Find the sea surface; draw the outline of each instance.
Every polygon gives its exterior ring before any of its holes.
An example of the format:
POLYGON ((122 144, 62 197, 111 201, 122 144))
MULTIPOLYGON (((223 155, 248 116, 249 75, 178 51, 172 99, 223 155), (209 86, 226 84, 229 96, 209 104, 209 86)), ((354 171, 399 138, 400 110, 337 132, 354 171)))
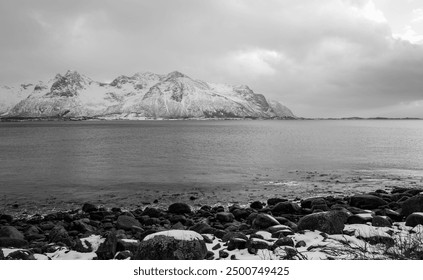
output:
POLYGON ((29 188, 41 191, 53 186, 58 188, 72 185, 97 186, 131 183, 150 182, 167 184, 178 183, 247 183, 258 178, 278 180, 290 172, 301 171, 334 171, 339 172, 364 171, 412 174, 423 175, 423 121, 415 120, 297 120, 293 121, 263 120, 188 121, 112 121, 0 123, 0 190, 22 189, 29 188))

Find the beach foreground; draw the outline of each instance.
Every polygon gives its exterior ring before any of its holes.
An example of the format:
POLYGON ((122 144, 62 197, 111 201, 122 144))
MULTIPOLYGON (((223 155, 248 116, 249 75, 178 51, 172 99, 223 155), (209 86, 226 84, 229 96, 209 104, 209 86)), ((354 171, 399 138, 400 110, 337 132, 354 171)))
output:
MULTIPOLYGON (((56 259, 216 259, 255 259, 260 260, 285 259, 423 259, 423 188, 417 183, 398 181, 397 186, 383 184, 379 189, 353 194, 325 194, 314 196, 311 191, 308 196, 284 197, 267 185, 268 191, 261 192, 259 199, 252 201, 243 196, 236 200, 222 197, 222 203, 205 203, 197 193, 186 193, 161 200, 157 199, 150 204, 131 208, 102 206, 91 201, 67 210, 50 211, 36 214, 21 213, 2 210, 0 217, 0 259, 35 259, 39 260, 56 259)), ((154 192, 157 197, 166 197, 167 192, 154 192)))

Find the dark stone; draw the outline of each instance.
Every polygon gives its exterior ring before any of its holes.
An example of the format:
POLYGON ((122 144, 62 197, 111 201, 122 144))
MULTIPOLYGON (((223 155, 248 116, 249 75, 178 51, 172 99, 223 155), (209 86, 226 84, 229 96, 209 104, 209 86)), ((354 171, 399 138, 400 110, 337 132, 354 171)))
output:
POLYGON ((300 241, 298 241, 295 245, 296 248, 303 247, 307 246, 306 242, 302 240, 300 241))
POLYGON ((255 209, 257 209, 258 210, 263 208, 263 204, 259 201, 255 201, 250 204, 250 208, 255 209))
POLYGON ((423 225, 423 213, 421 212, 416 212, 411 214, 406 218, 406 222, 405 225, 407 226, 414 227, 420 224, 423 225))
POLYGON ((58 243, 60 242, 70 247, 74 246, 71 238, 66 230, 63 226, 59 225, 56 225, 50 232, 48 238, 49 242, 58 243))
POLYGON ((289 237, 284 237, 275 241, 273 245, 272 244, 272 249, 274 249, 280 246, 289 246, 294 247, 294 241, 289 237))
POLYGON ((248 238, 244 233, 238 232, 228 232, 221 238, 222 240, 222 242, 227 242, 231 239, 236 238, 245 239, 243 240, 248 240, 248 238))
POLYGON ((234 237, 229 240, 227 250, 231 251, 237 249, 244 249, 246 248, 247 240, 249 239, 239 238, 234 237))
POLYGON ((46 221, 44 222, 43 222, 39 224, 39 228, 44 231, 47 231, 52 229, 57 225, 51 221, 46 221))
POLYGON ((224 250, 220 250, 219 253, 219 258, 225 258, 229 257, 229 253, 224 250))
POLYGON ((189 229, 198 233, 202 234, 207 233, 205 232, 209 230, 213 228, 208 224, 206 223, 198 223, 193 226, 189 228, 189 229))
POLYGON ((269 249, 269 244, 265 241, 260 239, 254 238, 250 238, 247 242, 246 246, 250 254, 256 254, 258 249, 269 249))
POLYGON ((235 218, 233 214, 229 212, 220 212, 216 213, 216 219, 221 222, 224 223, 229 223, 233 222, 235 218))
POLYGON ((251 214, 251 210, 245 209, 236 209, 232 211, 232 213, 234 216, 236 220, 240 221, 245 219, 251 214))
POLYGON ((84 203, 84 205, 82 207, 82 211, 86 212, 87 213, 94 212, 92 211, 96 211, 99 209, 96 206, 90 203, 84 203))
POLYGON ((129 251, 120 251, 115 255, 114 259, 119 260, 124 260, 131 259, 133 257, 133 253, 129 251))
POLYGON ((146 215, 153 218, 158 218, 162 216, 162 212, 159 209, 147 207, 142 213, 142 215, 146 215))
POLYGON ((213 260, 214 258, 214 252, 210 251, 207 251, 205 258, 207 260, 213 260))
POLYGON ((272 213, 275 214, 281 214, 279 213, 288 214, 295 214, 300 212, 301 211, 301 207, 297 204, 292 202, 278 202, 272 209, 272 213))
POLYGON ((4 220, 8 223, 11 223, 13 220, 13 216, 6 214, 0 214, 0 220, 4 220))
POLYGON ((164 235, 157 235, 151 238, 145 237, 149 239, 141 242, 135 255, 134 254, 134 259, 139 260, 200 260, 204 259, 207 253, 207 248, 205 242, 201 239, 185 240, 181 240, 168 236, 166 236, 166 232, 163 232, 164 235))
POLYGON ((216 237, 221 239, 227 232, 225 230, 215 229, 214 229, 213 233, 216 237))
POLYGON ((113 259, 117 251, 117 242, 116 231, 112 230, 114 231, 109 232, 107 236, 105 241, 101 244, 96 252, 97 256, 99 260, 106 260, 113 259))
POLYGON ((311 197, 313 198, 308 198, 301 201, 301 207, 304 208, 312 208, 313 204, 326 204, 326 200, 322 197, 311 197))
POLYGON ((366 224, 367 222, 371 222, 373 217, 366 214, 367 215, 361 214, 354 214, 356 215, 349 216, 346 222, 348 224, 366 224))
POLYGON ((187 214, 191 213, 191 209, 190 206, 184 203, 174 203, 169 206, 168 211, 169 213, 180 214, 187 214))
POLYGON ((211 250, 216 250, 221 248, 222 247, 221 244, 217 243, 219 244, 217 244, 211 248, 213 249, 211 250))
POLYGON ((0 229, 0 248, 3 247, 11 247, 20 248, 24 247, 28 245, 27 241, 24 240, 24 235, 14 227, 12 226, 2 226, 0 229))
POLYGON ((177 223, 171 226, 171 229, 185 230, 186 229, 184 225, 180 222, 177 223))
POLYGON ((350 196, 349 203, 351 206, 356 207, 363 209, 375 209, 381 206, 387 205, 389 203, 388 202, 379 197, 373 195, 363 194, 361 195, 355 195, 351 197, 350 196))
POLYGON ((91 221, 92 220, 99 221, 103 221, 103 219, 104 219, 110 214, 106 211, 93 211, 89 213, 91 221))
POLYGON ((2 249, 0 249, 0 260, 4 260, 4 254, 2 249))
POLYGON ((396 211, 389 209, 385 209, 385 215, 389 217, 389 218, 395 222, 401 222, 402 220, 402 218, 401 214, 396 211))
POLYGON ((6 258, 6 260, 36 260, 32 252, 25 250, 19 250, 17 251, 11 252, 6 258))
POLYGON ((140 222, 133 217, 125 215, 120 215, 117 220, 116 225, 118 229, 130 230, 132 229, 141 228, 141 226, 140 222))
POLYGON ((408 199, 402 203, 402 208, 400 213, 401 215, 406 217, 415 212, 423 212, 423 195, 417 195, 408 199))
POLYGON ((95 231, 94 227, 86 223, 82 220, 77 220, 72 223, 71 228, 78 231, 82 233, 90 232, 94 232, 95 231))
POLYGON ((276 205, 277 204, 281 202, 287 202, 288 200, 289 199, 281 198, 271 198, 267 200, 267 204, 270 206, 276 205))
POLYGON ((272 226, 277 225, 279 225, 279 223, 275 218, 270 215, 262 213, 259 213, 255 218, 252 223, 253 227, 260 229, 265 229, 272 226))
POLYGON ((135 254, 137 250, 140 243, 139 241, 135 242, 128 242, 121 239, 117 241, 116 250, 117 251, 128 251, 132 253, 133 254, 135 254))
POLYGON ((300 219, 298 225, 298 230, 318 230, 325 233, 332 234, 342 234, 343 232, 344 224, 348 218, 348 213, 344 211, 340 210, 332 210, 334 211, 323 212, 310 214, 300 219))
POLYGON ((391 227, 392 225, 392 224, 388 219, 390 218, 386 218, 381 216, 374 216, 372 220, 372 226, 379 227, 391 227))

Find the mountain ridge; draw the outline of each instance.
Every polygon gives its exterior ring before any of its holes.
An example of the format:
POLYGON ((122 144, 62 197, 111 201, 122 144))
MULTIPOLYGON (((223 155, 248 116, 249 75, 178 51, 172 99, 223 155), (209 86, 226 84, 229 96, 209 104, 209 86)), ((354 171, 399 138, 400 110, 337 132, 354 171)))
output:
POLYGON ((193 118, 237 118, 292 119, 296 118, 292 111, 277 101, 267 99, 264 95, 256 93, 246 85, 240 85, 236 86, 212 83, 194 79, 185 74, 178 71, 174 71, 164 75, 147 72, 138 72, 131 76, 121 75, 109 83, 98 82, 73 70, 68 70, 64 75, 58 74, 52 79, 46 82, 31 83, 14 86, 0 86, 0 117, 7 118, 90 118, 113 119, 147 119, 162 118, 166 119, 193 118))

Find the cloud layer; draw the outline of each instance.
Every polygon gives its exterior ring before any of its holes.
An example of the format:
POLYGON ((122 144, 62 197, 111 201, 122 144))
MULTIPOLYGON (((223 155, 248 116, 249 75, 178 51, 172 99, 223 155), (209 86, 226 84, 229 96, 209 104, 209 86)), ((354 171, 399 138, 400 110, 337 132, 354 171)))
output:
POLYGON ((364 116, 423 116, 423 49, 421 44, 423 36, 415 31, 411 25, 422 23, 423 9, 417 8, 410 12, 410 26, 401 33, 394 33, 388 19, 372 0, 283 1, 225 0, 204 1, 200 0, 154 1, 123 0, 119 1, 46 1, 22 1, 0 1, 0 39, 1 84, 52 78, 55 73, 75 69, 95 79, 107 81, 118 75, 146 71, 166 73, 177 69, 193 77, 209 81, 236 84, 247 84, 256 91, 286 104, 298 115, 307 117, 364 116))

